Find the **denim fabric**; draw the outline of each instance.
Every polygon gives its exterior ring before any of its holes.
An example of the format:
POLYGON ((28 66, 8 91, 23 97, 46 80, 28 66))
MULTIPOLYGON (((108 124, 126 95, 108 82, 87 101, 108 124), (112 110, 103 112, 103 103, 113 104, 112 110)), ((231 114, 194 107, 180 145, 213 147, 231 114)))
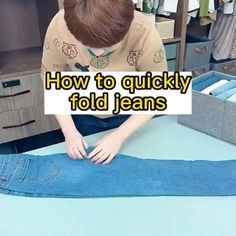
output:
POLYGON ((214 90, 210 93, 211 95, 216 96, 226 91, 236 87, 236 80, 232 80, 230 81, 226 84, 225 84, 214 90))
POLYGON ((78 131, 84 136, 100 132, 109 130, 110 129, 116 128, 118 127, 130 117, 129 115, 122 115, 114 116, 107 118, 102 119, 92 115, 72 115, 72 118, 78 131))
POLYGON ((236 94, 236 87, 232 89, 230 89, 216 96, 218 98, 224 100, 226 100, 235 94, 236 94))
POLYGON ((193 161, 171 160, 146 160, 124 155, 117 155, 111 164, 106 166, 96 165, 87 160, 77 161, 70 160, 66 154, 59 154, 44 156, 37 156, 22 154, 17 154, 13 155, 4 155, 0 156, 0 192, 7 194, 18 195, 32 197, 59 197, 82 198, 107 197, 156 196, 225 196, 236 195, 236 161, 193 161))
POLYGON ((201 91, 205 89, 211 85, 219 81, 220 79, 218 77, 214 76, 211 77, 193 86, 193 90, 197 91, 201 91))

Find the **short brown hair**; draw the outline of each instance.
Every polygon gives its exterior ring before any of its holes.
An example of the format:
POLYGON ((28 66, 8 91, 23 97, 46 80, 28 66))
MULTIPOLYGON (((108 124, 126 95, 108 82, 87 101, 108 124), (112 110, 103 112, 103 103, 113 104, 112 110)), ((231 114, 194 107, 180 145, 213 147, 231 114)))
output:
POLYGON ((129 29, 132 21, 134 17, 134 6, 132 0, 64 0, 65 18, 66 23, 68 28, 75 38, 83 44, 90 47, 98 48, 109 47, 116 44, 122 40, 125 36, 129 29))

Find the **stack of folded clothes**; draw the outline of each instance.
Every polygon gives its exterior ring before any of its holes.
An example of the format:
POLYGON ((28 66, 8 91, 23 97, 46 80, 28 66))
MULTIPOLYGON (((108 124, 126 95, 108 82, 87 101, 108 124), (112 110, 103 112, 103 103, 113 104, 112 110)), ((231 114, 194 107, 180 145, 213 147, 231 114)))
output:
POLYGON ((193 90, 206 94, 211 95, 222 100, 228 100, 226 101, 236 102, 236 80, 227 80, 221 79, 215 75, 208 78, 205 80, 200 82, 193 86, 193 90))

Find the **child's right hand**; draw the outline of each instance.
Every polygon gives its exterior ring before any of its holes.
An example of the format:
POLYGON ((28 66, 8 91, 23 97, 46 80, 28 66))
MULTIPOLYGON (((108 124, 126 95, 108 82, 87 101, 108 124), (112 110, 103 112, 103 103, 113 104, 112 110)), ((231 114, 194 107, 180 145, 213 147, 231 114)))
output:
POLYGON ((68 156, 74 160, 83 159, 87 156, 86 151, 87 147, 88 147, 86 142, 83 136, 76 130, 65 134, 65 144, 68 156))

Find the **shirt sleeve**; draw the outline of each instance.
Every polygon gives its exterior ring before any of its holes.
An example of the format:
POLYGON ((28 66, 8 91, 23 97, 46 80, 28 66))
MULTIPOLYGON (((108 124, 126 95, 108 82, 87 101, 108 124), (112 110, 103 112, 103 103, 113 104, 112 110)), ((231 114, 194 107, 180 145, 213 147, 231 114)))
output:
POLYGON ((153 71, 158 72, 167 71, 167 63, 165 49, 162 41, 158 32, 154 26, 153 26, 151 30, 149 32, 144 42, 142 53, 138 60, 137 66, 137 70, 140 71, 153 71))
POLYGON ((67 64, 62 52, 62 47, 59 36, 56 29, 55 17, 50 24, 47 30, 44 42, 43 52, 41 68, 41 76, 44 81, 45 72, 56 71, 65 71, 67 67, 67 64))

